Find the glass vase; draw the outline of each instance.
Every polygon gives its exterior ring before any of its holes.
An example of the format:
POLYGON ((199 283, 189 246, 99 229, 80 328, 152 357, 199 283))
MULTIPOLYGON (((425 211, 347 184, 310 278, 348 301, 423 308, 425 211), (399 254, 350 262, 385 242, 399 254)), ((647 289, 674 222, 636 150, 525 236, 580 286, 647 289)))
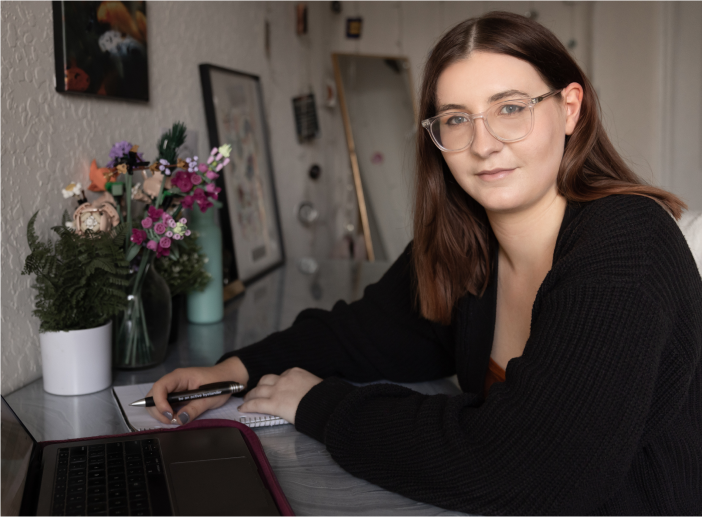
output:
POLYGON ((128 293, 128 305, 124 312, 117 316, 114 327, 115 332, 113 354, 113 366, 119 369, 138 369, 152 367, 162 362, 165 358, 169 337, 171 321, 171 299, 169 287, 163 277, 159 275, 154 266, 155 252, 144 250, 138 270, 131 275, 128 293))

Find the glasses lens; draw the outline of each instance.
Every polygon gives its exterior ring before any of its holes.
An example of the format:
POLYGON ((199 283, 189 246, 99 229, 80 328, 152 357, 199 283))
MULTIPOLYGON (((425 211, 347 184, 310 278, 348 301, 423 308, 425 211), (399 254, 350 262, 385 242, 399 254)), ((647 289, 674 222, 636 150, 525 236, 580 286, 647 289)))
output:
POLYGON ((472 138, 473 128, 473 124, 464 114, 456 113, 449 113, 434 120, 431 125, 432 136, 438 144, 446 150, 459 150, 465 148, 470 142, 472 138))
POLYGON ((487 122, 494 135, 501 140, 506 141, 511 141, 518 140, 526 136, 531 129, 532 123, 532 112, 528 105, 520 101, 510 101, 493 106, 487 114, 487 122))

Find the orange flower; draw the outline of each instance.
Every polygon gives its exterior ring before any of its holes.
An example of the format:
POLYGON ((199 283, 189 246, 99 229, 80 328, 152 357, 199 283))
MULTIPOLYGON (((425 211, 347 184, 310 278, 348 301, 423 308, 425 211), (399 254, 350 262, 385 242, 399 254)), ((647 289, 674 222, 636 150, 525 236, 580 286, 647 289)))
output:
POLYGON ((88 188, 90 191, 97 192, 102 192, 106 190, 105 187, 106 183, 114 180, 119 174, 108 168, 98 168, 95 160, 93 160, 91 164, 89 176, 91 183, 88 188))

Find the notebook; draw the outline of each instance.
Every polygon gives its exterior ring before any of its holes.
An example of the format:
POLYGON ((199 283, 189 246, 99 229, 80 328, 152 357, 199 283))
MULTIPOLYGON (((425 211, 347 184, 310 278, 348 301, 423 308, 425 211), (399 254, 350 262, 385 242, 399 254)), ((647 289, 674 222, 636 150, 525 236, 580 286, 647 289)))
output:
MULTIPOLYGON (((148 412, 146 408, 128 405, 133 402, 145 398, 152 387, 152 383, 113 387, 113 392, 127 424, 132 431, 140 431, 154 429, 166 429, 180 427, 176 425, 164 424, 154 419, 148 412)), ((244 403, 243 398, 232 396, 227 403, 218 408, 208 410, 198 417, 198 420, 215 419, 233 420, 244 424, 249 427, 272 426, 290 423, 278 416, 256 413, 243 413, 238 411, 237 407, 244 403)))

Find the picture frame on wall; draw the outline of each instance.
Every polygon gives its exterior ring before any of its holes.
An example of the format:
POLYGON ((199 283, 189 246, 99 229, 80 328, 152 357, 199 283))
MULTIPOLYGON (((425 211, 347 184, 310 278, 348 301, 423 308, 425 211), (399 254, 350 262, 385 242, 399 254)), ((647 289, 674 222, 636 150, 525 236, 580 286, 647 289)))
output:
POLYGON ((201 64, 199 68, 210 144, 211 148, 228 144, 232 146, 229 164, 223 168, 217 183, 222 190, 220 196, 223 206, 220 210, 220 221, 223 239, 223 263, 225 284, 239 279, 246 286, 284 263, 285 257, 265 115, 260 80, 258 76, 209 64, 201 64))
POLYGON ((106 2, 94 1, 52 1, 53 14, 56 92, 149 102, 146 1, 106 2))

